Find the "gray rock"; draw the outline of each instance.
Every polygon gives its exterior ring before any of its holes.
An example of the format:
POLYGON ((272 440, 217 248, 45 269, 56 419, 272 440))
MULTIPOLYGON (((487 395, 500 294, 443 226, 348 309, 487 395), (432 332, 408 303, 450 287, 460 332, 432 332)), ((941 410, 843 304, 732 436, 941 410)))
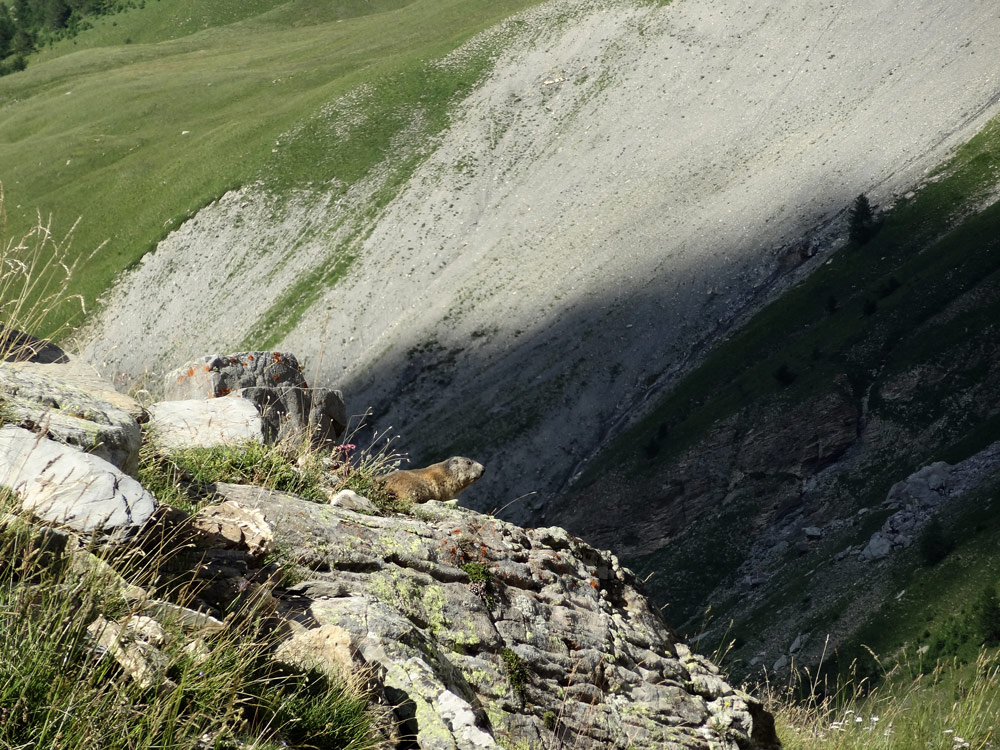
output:
POLYGON ((66 526, 80 532, 133 530, 145 523, 156 509, 156 501, 138 482, 98 456, 86 454, 13 425, 7 425, 0 429, 0 485, 8 487, 18 494, 23 508, 42 520, 66 526))
POLYGON ((126 673, 143 689, 156 689, 162 692, 168 692, 176 688, 175 684, 165 676, 170 663, 169 658, 155 647, 126 629, 116 622, 108 620, 101 614, 87 626, 87 633, 101 649, 112 655, 126 673))
POLYGON ((613 748, 718 748, 727 750, 778 747, 772 724, 759 702, 729 685, 715 666, 679 643, 639 590, 639 582, 608 553, 596 549, 556 527, 529 531, 471 511, 435 503, 421 507, 420 518, 365 516, 334 506, 309 503, 293 496, 252 487, 219 484, 215 489, 222 497, 259 510, 274 530, 277 546, 290 551, 308 579, 292 588, 282 604, 284 616, 305 618, 321 627, 336 626, 350 635, 350 648, 383 674, 385 690, 422 749, 496 748, 502 736, 526 744, 613 748), (472 580, 467 562, 487 572, 486 582, 472 580))
POLYGON ((263 420, 256 407, 249 401, 234 396, 225 398, 158 402, 149 407, 150 421, 148 427, 150 435, 159 449, 167 452, 190 447, 210 447, 251 440, 263 443, 265 431, 263 420))
POLYGON ((810 527, 806 527, 802 530, 807 539, 812 540, 817 540, 823 537, 823 531, 818 527, 812 526, 810 527))
POLYGON ((293 355, 284 353, 255 351, 223 355, 209 355, 192 361, 168 373, 165 378, 164 387, 165 398, 172 400, 218 398, 244 388, 308 387, 302 374, 300 365, 293 355))
POLYGON ((71 360, 65 351, 50 341, 41 339, 13 328, 0 324, 0 354, 5 362, 30 362, 47 364, 54 363, 65 363, 71 360))
POLYGON ((134 401, 114 392, 110 385, 103 383, 88 366, 74 363, 54 364, 40 364, 32 362, 4 363, 0 364, 0 389, 7 421, 47 436, 59 442, 102 458, 129 474, 137 473, 141 433, 134 413, 143 411, 134 401), (120 407, 128 406, 130 401, 134 407, 131 413, 120 407))
POLYGON ((871 538, 866 547, 861 551, 860 556, 863 561, 875 561, 887 558, 891 551, 891 543, 890 539, 880 532, 876 532, 871 538))
POLYGON ((938 505, 947 493, 950 481, 951 465, 939 461, 923 467, 913 473, 904 480, 894 484, 887 495, 887 502, 922 508, 932 507, 938 505))
POLYGON ((255 404, 264 421, 266 442, 273 442, 306 437, 315 445, 336 441, 347 428, 346 406, 339 391, 322 388, 309 388, 301 372, 301 366, 292 354, 262 351, 208 356, 193 361, 169 373, 165 380, 165 397, 172 400, 216 398, 236 393, 255 404))

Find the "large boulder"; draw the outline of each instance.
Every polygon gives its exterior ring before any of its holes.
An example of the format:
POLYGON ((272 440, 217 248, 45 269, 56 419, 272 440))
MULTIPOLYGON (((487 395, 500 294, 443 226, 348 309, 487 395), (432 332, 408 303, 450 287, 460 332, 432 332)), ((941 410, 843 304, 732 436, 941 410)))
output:
POLYGON ((322 388, 309 388, 296 358, 289 353, 256 351, 222 355, 209 355, 193 361, 169 373, 165 379, 165 398, 171 400, 217 398, 232 394, 241 396, 255 404, 264 421, 266 442, 307 438, 315 445, 336 441, 348 427, 346 409, 340 391, 322 388))
MULTIPOLYGON (((453 750, 517 745, 585 747, 744 750, 779 747, 772 719, 755 699, 729 685, 712 664, 681 646, 639 589, 637 578, 611 554, 593 548, 558 527, 528 530, 467 510, 432 502, 420 507, 420 518, 369 516, 259 488, 221 484, 214 487, 219 497, 259 510, 274 529, 276 546, 290 555, 306 579, 289 590, 280 607, 287 617, 349 636, 350 649, 379 671, 405 735, 424 750, 453 750)), ((324 661, 330 644, 324 639, 300 659, 324 661)), ((341 648, 329 659, 342 660, 341 648)))
POLYGON ((199 399, 160 402, 149 406, 150 420, 147 429, 158 449, 167 453, 180 449, 192 447, 206 448, 244 441, 264 442, 265 430, 263 418, 252 402, 236 397, 213 399, 199 399))
POLYGON ((21 362, 0 362, 0 399, 6 420, 102 458, 131 475, 137 472, 141 435, 138 421, 144 414, 142 408, 133 400, 114 391, 111 385, 101 380, 92 368, 75 360, 55 363, 21 362))
POLYGON ((141 527, 156 509, 156 500, 137 481, 100 457, 82 452, 17 426, 6 425, 0 429, 0 484, 16 493, 23 509, 39 519, 85 533, 98 531, 127 533, 141 527))

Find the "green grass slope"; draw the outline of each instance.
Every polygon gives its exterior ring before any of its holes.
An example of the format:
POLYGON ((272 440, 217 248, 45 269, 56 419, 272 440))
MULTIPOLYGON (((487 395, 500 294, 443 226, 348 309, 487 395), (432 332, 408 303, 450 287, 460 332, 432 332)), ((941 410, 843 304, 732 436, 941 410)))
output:
POLYGON ((72 247, 82 256, 107 243, 84 267, 75 285, 90 303, 100 296, 120 270, 134 264, 169 231, 229 189, 259 180, 280 195, 314 184, 348 187, 382 161, 392 139, 418 119, 429 136, 447 124, 448 105, 476 82, 488 58, 446 68, 430 64, 478 32, 529 4, 532 0, 508 0, 486 4, 476 0, 387 0, 322 3, 309 0, 201 3, 184 0, 156 0, 133 10, 95 20, 94 28, 34 55, 26 71, 0 78, 0 169, 13 234, 34 224, 36 210, 56 214, 61 227, 81 216, 72 247), (327 107, 352 92, 357 106, 348 117, 327 107))

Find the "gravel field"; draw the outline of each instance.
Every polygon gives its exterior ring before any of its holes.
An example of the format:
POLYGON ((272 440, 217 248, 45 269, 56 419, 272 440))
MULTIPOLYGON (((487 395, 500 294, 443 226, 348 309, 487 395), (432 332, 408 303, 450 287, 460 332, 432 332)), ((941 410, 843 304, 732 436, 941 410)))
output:
MULTIPOLYGON (((641 412, 642 404, 739 318, 782 285, 788 257, 809 242, 805 270, 822 261, 844 232, 845 209, 861 191, 883 206, 924 182, 929 172, 1000 110, 1000 68, 996 55, 1000 9, 994 1, 873 0, 867 3, 755 0, 742 4, 712 0, 678 0, 666 6, 602 0, 551 0, 473 40, 442 66, 486 44, 499 55, 491 75, 460 105, 453 122, 409 184, 376 220, 349 275, 311 307, 280 346, 305 360, 308 380, 343 389, 351 411, 374 407, 378 424, 401 435, 398 447, 427 462, 463 452, 487 465, 486 477, 463 498, 487 511, 527 494, 503 513, 518 522, 544 518, 545 497, 563 485, 613 431, 641 412)), ((329 254, 329 249, 357 223, 378 175, 339 203, 313 193, 282 209, 253 186, 227 196, 189 221, 122 280, 90 334, 84 356, 112 373, 135 379, 159 362, 167 370, 190 357, 237 347, 269 300, 329 254)))

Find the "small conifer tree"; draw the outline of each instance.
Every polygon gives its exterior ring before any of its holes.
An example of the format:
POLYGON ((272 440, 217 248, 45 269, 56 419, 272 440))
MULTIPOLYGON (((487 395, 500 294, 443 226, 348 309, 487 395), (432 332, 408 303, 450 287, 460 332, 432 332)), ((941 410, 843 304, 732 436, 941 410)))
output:
POLYGON ((864 194, 860 194, 855 200, 850 211, 849 222, 849 239, 853 244, 864 245, 874 236, 877 226, 870 202, 864 194))

